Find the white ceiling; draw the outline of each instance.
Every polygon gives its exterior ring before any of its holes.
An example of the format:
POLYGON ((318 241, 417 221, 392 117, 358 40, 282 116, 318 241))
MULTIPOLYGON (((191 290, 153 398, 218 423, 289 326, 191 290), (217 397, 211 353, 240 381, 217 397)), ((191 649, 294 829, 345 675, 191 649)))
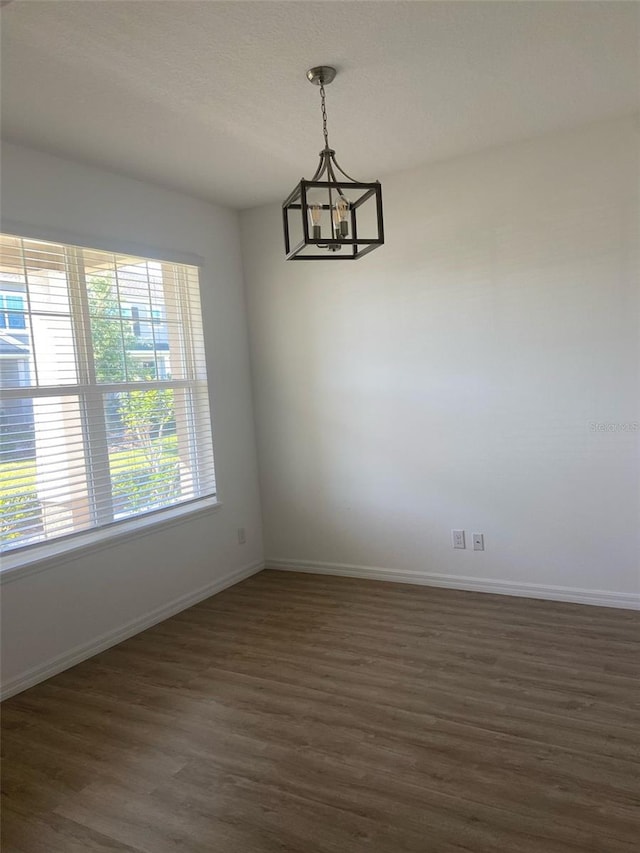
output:
POLYGON ((335 64, 340 74, 327 91, 330 139, 345 170, 363 180, 473 150, 639 109, 639 3, 633 2, 350 2, 344 0, 317 2, 227 2, 187 0, 112 0, 108 2, 15 0, 2 8, 2 85, 3 137, 239 208, 282 199, 302 176, 311 178, 322 143, 318 90, 306 81, 305 70, 312 64, 335 64))

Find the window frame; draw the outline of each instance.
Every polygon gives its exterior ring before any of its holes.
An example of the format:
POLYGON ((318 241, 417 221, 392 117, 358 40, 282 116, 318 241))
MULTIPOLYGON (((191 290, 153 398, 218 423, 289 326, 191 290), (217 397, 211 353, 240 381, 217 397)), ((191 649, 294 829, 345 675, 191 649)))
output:
MULTIPOLYGON (((100 550, 140 536, 149 535, 159 528, 183 523, 201 514, 217 510, 221 505, 219 481, 216 474, 215 494, 202 496, 121 519, 113 520, 103 524, 6 551, 0 557, 0 584, 26 573, 36 572, 95 550, 100 550)), ((201 256, 118 239, 107 239, 50 228, 34 227, 3 219, 0 228, 0 233, 22 239, 55 243, 71 248, 99 251, 117 255, 128 255, 160 263, 185 265, 197 268, 199 298, 204 337, 207 396, 212 435, 215 434, 215 415, 209 353, 206 337, 206 317, 204 301, 204 261, 201 256)), ((74 385, 57 386, 62 394, 77 394, 80 388, 90 393, 94 387, 102 394, 109 388, 102 384, 89 385, 80 382, 74 385)), ((177 388, 183 380, 151 381, 148 386, 158 390, 166 387, 177 388)), ((114 383, 114 390, 122 391, 129 390, 129 383, 114 383)), ((38 393, 38 386, 31 386, 28 396, 35 397, 38 393)), ((134 382, 136 390, 144 390, 145 382, 134 382)), ((194 380, 184 380, 185 387, 194 380)), ((25 299, 25 311, 29 310, 25 299)))

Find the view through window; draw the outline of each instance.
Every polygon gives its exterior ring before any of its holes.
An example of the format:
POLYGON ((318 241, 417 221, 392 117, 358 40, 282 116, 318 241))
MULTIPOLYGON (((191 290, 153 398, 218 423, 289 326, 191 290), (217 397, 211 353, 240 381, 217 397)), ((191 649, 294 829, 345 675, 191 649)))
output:
POLYGON ((2 549, 11 550, 94 528, 215 494, 214 464, 197 267, 3 235, 0 239, 0 500, 2 549))

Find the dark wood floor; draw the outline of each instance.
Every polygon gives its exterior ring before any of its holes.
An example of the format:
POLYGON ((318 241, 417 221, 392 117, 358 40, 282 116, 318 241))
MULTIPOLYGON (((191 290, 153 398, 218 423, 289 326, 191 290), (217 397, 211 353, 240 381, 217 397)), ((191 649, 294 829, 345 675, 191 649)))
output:
POLYGON ((141 853, 283 853, 490 853, 637 852, 640 835, 640 760, 639 615, 633 612, 349 579, 267 571, 6 702, 3 707, 3 853, 141 853))

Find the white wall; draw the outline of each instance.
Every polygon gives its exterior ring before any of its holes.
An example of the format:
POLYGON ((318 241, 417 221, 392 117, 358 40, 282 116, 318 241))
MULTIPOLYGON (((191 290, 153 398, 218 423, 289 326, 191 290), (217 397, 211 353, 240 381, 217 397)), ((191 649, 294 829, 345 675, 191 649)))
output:
POLYGON ((44 236, 53 228, 59 236, 85 237, 89 245, 108 246, 110 241, 200 256, 204 260, 203 308, 213 420, 217 480, 222 507, 110 547, 52 561, 37 573, 18 575, 2 585, 3 684, 7 693, 16 691, 122 637, 262 565, 262 541, 244 299, 237 214, 171 191, 8 144, 2 152, 2 216, 44 236), (246 527, 247 545, 237 545, 237 527, 246 527))
POLYGON ((639 432, 595 432, 590 425, 640 423, 638 276, 638 122, 624 119, 473 155, 383 179, 387 244, 357 263, 285 263, 278 206, 250 210, 242 216, 244 270, 247 290, 267 561, 271 565, 360 574, 626 606, 639 602, 639 432), (485 533, 486 552, 453 551, 449 537, 452 527, 485 533))

